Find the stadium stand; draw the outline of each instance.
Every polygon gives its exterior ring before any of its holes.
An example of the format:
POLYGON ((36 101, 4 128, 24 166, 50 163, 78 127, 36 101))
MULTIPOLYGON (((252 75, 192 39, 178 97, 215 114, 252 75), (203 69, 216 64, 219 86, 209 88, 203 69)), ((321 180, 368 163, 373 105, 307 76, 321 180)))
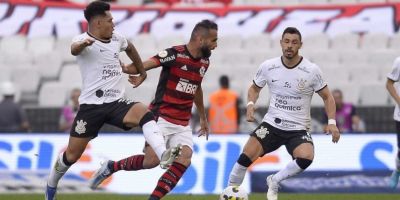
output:
MULTIPOLYGON (((368 110, 380 107, 385 108, 391 108, 393 103, 384 89, 386 74, 390 71, 393 60, 397 57, 400 46, 400 34, 391 35, 376 33, 371 34, 359 33, 333 35, 323 34, 317 34, 305 35, 303 47, 301 53, 314 62, 321 66, 324 75, 331 89, 338 88, 342 90, 348 101, 368 110), (386 98, 376 98, 382 95, 386 98)), ((20 100, 22 104, 32 109, 31 113, 35 113, 37 108, 56 108, 64 105, 67 93, 70 89, 81 86, 81 79, 79 75, 79 69, 69 49, 72 37, 27 37, 23 35, 12 35, 1 38, 0 43, 0 82, 13 80, 20 89, 20 100)), ((246 99, 248 87, 259 65, 267 58, 279 56, 281 52, 278 39, 271 36, 272 34, 254 34, 243 38, 237 35, 227 35, 221 34, 218 45, 211 58, 211 67, 208 72, 203 83, 204 95, 206 97, 219 86, 214 84, 220 75, 227 74, 231 80, 232 87, 241 95, 242 99, 246 99)), ((184 43, 187 39, 178 35, 167 35, 162 38, 157 38, 153 35, 147 34, 139 34, 130 38, 144 60, 173 45, 184 43)), ((254 0, 233 0, 232 5, 281 5, 344 4, 357 2, 364 3, 381 3, 386 1, 378 0, 269 0, 264 1, 254 0)), ((137 100, 147 103, 153 98, 160 70, 150 72, 148 78, 139 88, 133 89, 126 81, 127 95, 134 96, 137 100)), ((323 102, 318 98, 314 98, 312 105, 318 107, 322 106, 323 102)), ((268 102, 267 91, 263 91, 260 102, 268 102)), ((122 62, 130 62, 126 55, 122 54, 121 58, 122 62)), ((145 6, 166 5, 161 3, 155 4, 150 3, 145 6)), ((123 5, 128 1, 120 0, 116 2, 123 5)), ((143 1, 137 0, 134 5, 141 5, 143 1)), ((205 104, 208 105, 208 98, 205 98, 205 104)), ((48 111, 52 113, 56 111, 48 111)))

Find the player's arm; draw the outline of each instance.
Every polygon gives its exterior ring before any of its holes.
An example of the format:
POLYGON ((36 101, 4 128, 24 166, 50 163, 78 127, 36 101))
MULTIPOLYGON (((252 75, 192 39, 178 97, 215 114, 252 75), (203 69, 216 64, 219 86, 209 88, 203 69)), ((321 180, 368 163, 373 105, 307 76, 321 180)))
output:
POLYGON ((199 85, 195 93, 194 98, 194 102, 198 111, 200 119, 200 127, 199 136, 205 135, 207 140, 208 140, 209 129, 207 120, 206 113, 204 105, 203 96, 203 91, 201 85, 199 85))
POLYGON ((146 77, 147 75, 146 70, 145 70, 140 56, 133 44, 128 40, 127 41, 128 45, 125 51, 127 55, 130 59, 132 62, 131 64, 125 65, 122 66, 123 72, 129 74, 140 74, 140 76, 142 76, 146 77))
POLYGON ((394 85, 395 81, 392 80, 388 78, 386 82, 386 89, 387 89, 389 93, 396 102, 398 106, 399 104, 400 106, 400 97, 397 92, 394 85))
POLYGON ((95 41, 95 40, 91 38, 87 38, 81 41, 73 42, 71 45, 71 53, 73 56, 77 56, 78 55, 88 46, 92 45, 95 41))
POLYGON ((340 134, 338 128, 337 128, 335 119, 336 115, 336 107, 334 99, 329 89, 328 90, 328 86, 325 86, 324 88, 318 91, 319 96, 323 99, 324 103, 325 110, 328 118, 328 124, 326 128, 327 133, 333 134, 332 135, 332 140, 335 144, 336 143, 338 142, 340 138, 340 134))
POLYGON ((255 108, 255 104, 259 97, 260 92, 262 88, 258 86, 254 83, 249 87, 248 92, 247 100, 248 98, 246 117, 248 122, 254 122, 255 120, 254 116, 255 108))

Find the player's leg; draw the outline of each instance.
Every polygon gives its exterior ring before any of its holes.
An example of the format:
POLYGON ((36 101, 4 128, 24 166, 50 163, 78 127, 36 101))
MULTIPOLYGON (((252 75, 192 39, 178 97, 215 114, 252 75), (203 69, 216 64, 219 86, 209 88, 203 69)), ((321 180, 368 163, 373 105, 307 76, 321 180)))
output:
POLYGON ((93 138, 97 137, 98 132, 101 127, 104 123, 104 119, 105 115, 102 114, 102 108, 96 105, 81 105, 79 110, 75 118, 71 129, 69 141, 66 151, 58 156, 48 178, 46 192, 46 200, 51 200, 55 199, 55 195, 57 186, 60 179, 73 164, 80 158, 86 147, 89 141, 93 138))
POLYGON ((98 170, 94 173, 92 177, 89 181, 90 189, 96 189, 103 181, 114 173, 121 170, 128 171, 135 171, 143 169, 150 169, 155 167, 159 165, 159 160, 153 149, 146 143, 144 149, 144 154, 139 154, 135 155, 122 159, 118 161, 113 161, 109 160, 104 162, 98 170))
POLYGON ((228 182, 229 186, 238 186, 242 184, 246 172, 248 167, 256 160, 261 156, 265 154, 273 151, 280 147, 282 144, 278 141, 276 137, 269 128, 272 128, 267 123, 263 122, 251 133, 249 138, 242 152, 237 161, 233 167, 229 177, 229 181, 228 182))
POLYGON ((45 197, 46 200, 54 200, 55 198, 58 182, 67 171, 80 157, 84 151, 87 145, 91 138, 86 138, 70 137, 69 141, 68 146, 65 152, 64 152, 58 156, 48 177, 46 190, 45 197))
POLYGON ((395 167, 396 167, 393 171, 390 178, 389 182, 389 186, 394 189, 397 187, 399 181, 400 173, 400 122, 396 121, 395 120, 396 125, 397 141, 397 145, 398 149, 397 154, 395 161, 395 167))
POLYGON ((182 151, 180 156, 174 161, 160 178, 158 181, 156 186, 148 200, 158 200, 162 198, 166 195, 171 191, 172 191, 191 163, 193 145, 192 134, 191 128, 187 127, 187 131, 178 133, 171 135, 167 135, 167 146, 178 146, 182 145, 182 151))
POLYGON ((135 103, 129 100, 121 99, 113 105, 114 107, 110 111, 108 115, 110 118, 107 123, 123 128, 127 130, 138 125, 142 128, 144 135, 146 140, 152 148, 160 161, 160 167, 165 168, 172 163, 179 154, 181 149, 180 148, 172 147, 166 150, 166 147, 163 135, 155 121, 155 117, 147 108, 144 104, 140 103, 135 103))
POLYGON ((301 131, 298 133, 290 133, 284 134, 289 136, 286 143, 286 147, 288 151, 292 156, 294 160, 287 164, 287 166, 276 173, 267 177, 267 181, 268 189, 267 196, 268 200, 277 200, 278 196, 279 183, 284 180, 294 176, 304 171, 307 167, 311 165, 314 157, 314 148, 311 136, 305 131, 301 131))

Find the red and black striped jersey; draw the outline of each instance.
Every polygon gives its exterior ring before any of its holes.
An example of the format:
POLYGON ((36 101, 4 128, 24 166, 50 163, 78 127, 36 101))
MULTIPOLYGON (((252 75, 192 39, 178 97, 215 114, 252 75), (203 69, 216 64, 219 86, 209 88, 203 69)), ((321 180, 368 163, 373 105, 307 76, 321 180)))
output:
POLYGON ((160 76, 154 100, 150 103, 150 108, 156 117, 161 117, 170 122, 179 125, 187 126, 191 117, 191 112, 196 91, 201 84, 203 78, 209 66, 209 59, 205 58, 195 59, 189 52, 186 45, 175 46, 162 51, 153 57, 151 58, 163 67, 160 76))

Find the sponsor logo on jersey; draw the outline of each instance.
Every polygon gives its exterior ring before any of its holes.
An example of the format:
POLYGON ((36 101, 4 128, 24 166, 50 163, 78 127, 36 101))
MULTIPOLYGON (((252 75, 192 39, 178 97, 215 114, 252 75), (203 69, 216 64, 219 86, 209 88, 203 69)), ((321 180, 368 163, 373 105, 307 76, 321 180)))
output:
POLYGON ((84 134, 86 131, 86 127, 85 127, 87 124, 88 123, 82 120, 77 120, 77 122, 75 128, 75 132, 79 134, 84 134))
POLYGON ((279 69, 281 67, 279 66, 274 65, 276 64, 272 64, 272 66, 268 68, 268 71, 274 70, 275 69, 279 69))
POLYGON ((161 57, 160 62, 163 63, 174 60, 176 59, 175 55, 173 55, 168 57, 162 58, 161 57))
POLYGON ((188 81, 189 80, 183 79, 181 78, 176 87, 176 90, 182 92, 190 94, 193 94, 194 95, 198 87, 196 84, 193 84, 188 81))
POLYGON ((188 59, 191 58, 185 54, 179 53, 178 52, 177 57, 188 59))
POLYGON ((117 95, 121 93, 121 91, 116 89, 109 89, 105 90, 104 98, 105 97, 117 97, 117 95))
POLYGON ((269 131, 266 127, 262 126, 258 129, 257 129, 255 133, 256 133, 257 137, 259 137, 261 139, 265 138, 265 136, 269 134, 269 131))
POLYGON ((202 66, 199 71, 201 77, 204 77, 205 73, 206 70, 204 66, 202 66))
POLYGON ((299 66, 298 69, 307 73, 311 73, 310 72, 307 68, 306 70, 306 67, 303 66, 299 66))

